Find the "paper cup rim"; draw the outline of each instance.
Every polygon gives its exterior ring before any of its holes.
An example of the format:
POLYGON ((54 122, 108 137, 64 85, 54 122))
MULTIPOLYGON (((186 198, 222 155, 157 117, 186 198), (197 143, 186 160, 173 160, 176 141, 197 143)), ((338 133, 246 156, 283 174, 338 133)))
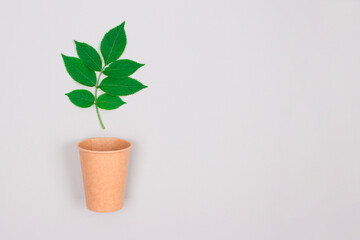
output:
POLYGON ((113 137, 96 137, 94 138, 88 138, 81 141, 77 144, 78 149, 82 151, 94 153, 114 153, 126 151, 131 149, 132 146, 131 142, 128 141, 124 139, 113 137), (120 140, 125 142, 130 146, 121 149, 115 150, 99 151, 101 150, 91 150, 81 147, 80 144, 84 142, 93 139, 111 139, 120 140))

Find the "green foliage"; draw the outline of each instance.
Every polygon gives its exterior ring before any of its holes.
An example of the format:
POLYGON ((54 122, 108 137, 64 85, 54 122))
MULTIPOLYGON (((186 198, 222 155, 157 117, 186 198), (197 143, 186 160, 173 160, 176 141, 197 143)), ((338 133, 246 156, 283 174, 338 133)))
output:
POLYGON ((98 53, 94 48, 89 45, 88 44, 75 41, 74 41, 76 45, 76 50, 79 57, 85 64, 88 67, 93 70, 97 71, 101 71, 102 67, 102 61, 99 54, 98 53))
POLYGON ((109 94, 115 96, 127 96, 135 93, 147 87, 138 81, 134 79, 127 77, 121 79, 117 79, 109 77, 108 77, 104 79, 103 79, 100 85, 100 89, 109 94))
POLYGON ((92 87, 96 85, 96 75, 94 71, 89 69, 83 62, 80 58, 70 57, 62 54, 63 60, 67 71, 72 78, 79 83, 87 86, 92 87))
POLYGON ((127 42, 126 34, 124 29, 125 25, 124 21, 122 24, 112 29, 108 32, 105 35, 101 43, 100 49, 106 65, 115 61, 121 56, 125 49, 127 42))
POLYGON ((79 90, 75 90, 64 95, 67 95, 72 103, 77 106, 83 108, 87 108, 93 105, 95 100, 95 98, 93 94, 90 91, 82 89, 77 89, 79 90))
POLYGON ((120 78, 127 77, 131 75, 136 72, 139 68, 145 65, 146 64, 142 64, 129 60, 125 59, 123 60, 119 60, 112 63, 104 70, 104 74, 110 77, 115 78, 120 78))
POLYGON ((127 59, 122 60, 118 60, 126 48, 127 41, 124 27, 126 22, 123 23, 107 32, 101 42, 100 49, 101 55, 92 47, 85 43, 75 41, 76 49, 79 58, 75 57, 71 57, 61 54, 67 71, 72 78, 79 83, 89 87, 95 87, 95 94, 92 94, 90 91, 82 89, 75 90, 66 94, 71 102, 75 105, 82 108, 86 108, 90 107, 94 104, 102 128, 105 129, 99 112, 99 108, 107 110, 112 110, 126 104, 119 96, 127 96, 135 93, 147 87, 138 81, 129 77, 144 65, 127 59), (106 92, 98 97, 98 89, 106 92), (102 73, 108 76, 101 81, 102 73), (97 77, 95 71, 99 72, 97 77))
POLYGON ((121 98, 117 96, 113 96, 106 93, 98 97, 97 102, 97 106, 102 109, 108 110, 112 110, 117 108, 124 104, 126 104, 121 98))

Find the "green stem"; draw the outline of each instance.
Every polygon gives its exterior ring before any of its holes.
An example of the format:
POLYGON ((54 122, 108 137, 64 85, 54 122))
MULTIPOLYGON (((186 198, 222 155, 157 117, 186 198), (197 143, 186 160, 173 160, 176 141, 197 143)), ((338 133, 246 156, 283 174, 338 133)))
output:
POLYGON ((102 120, 99 109, 97 105, 97 93, 98 91, 100 78, 102 74, 105 67, 105 65, 101 70, 96 83, 95 90, 95 105, 98 118, 101 125, 102 129, 105 129, 105 127, 102 121, 102 120))

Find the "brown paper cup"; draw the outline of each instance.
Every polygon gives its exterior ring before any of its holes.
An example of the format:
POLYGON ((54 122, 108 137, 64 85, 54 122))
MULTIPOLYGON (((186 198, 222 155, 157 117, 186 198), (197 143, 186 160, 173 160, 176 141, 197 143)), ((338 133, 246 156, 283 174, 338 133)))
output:
POLYGON ((79 142, 78 147, 80 155, 81 164, 84 186, 87 208, 95 212, 113 212, 119 210, 123 207, 123 203, 125 191, 126 179, 131 143, 125 140, 114 138, 92 138, 79 142))

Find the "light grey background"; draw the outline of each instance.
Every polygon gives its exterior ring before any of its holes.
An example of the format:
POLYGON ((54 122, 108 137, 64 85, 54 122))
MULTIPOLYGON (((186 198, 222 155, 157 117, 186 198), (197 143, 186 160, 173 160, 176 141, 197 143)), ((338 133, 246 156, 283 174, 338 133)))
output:
POLYGON ((360 1, 353 0, 307 1, 186 1, 46 1, 0 1, 1 48, 0 189, 0 238, 5 240, 18 239, 169 239, 322 240, 360 240, 360 152, 359 148, 360 114, 360 1), (133 76, 150 87, 135 95, 123 99, 129 103, 115 111, 101 111, 107 130, 101 130, 94 109, 79 109, 72 105, 64 94, 81 86, 72 80, 65 71, 60 54, 76 55, 73 40, 86 42, 97 47, 106 31, 124 21, 129 43, 123 57, 148 64, 133 76), (86 137, 113 136, 130 140, 133 144, 124 210, 109 214, 98 214, 85 209, 81 172, 76 143, 86 137))

